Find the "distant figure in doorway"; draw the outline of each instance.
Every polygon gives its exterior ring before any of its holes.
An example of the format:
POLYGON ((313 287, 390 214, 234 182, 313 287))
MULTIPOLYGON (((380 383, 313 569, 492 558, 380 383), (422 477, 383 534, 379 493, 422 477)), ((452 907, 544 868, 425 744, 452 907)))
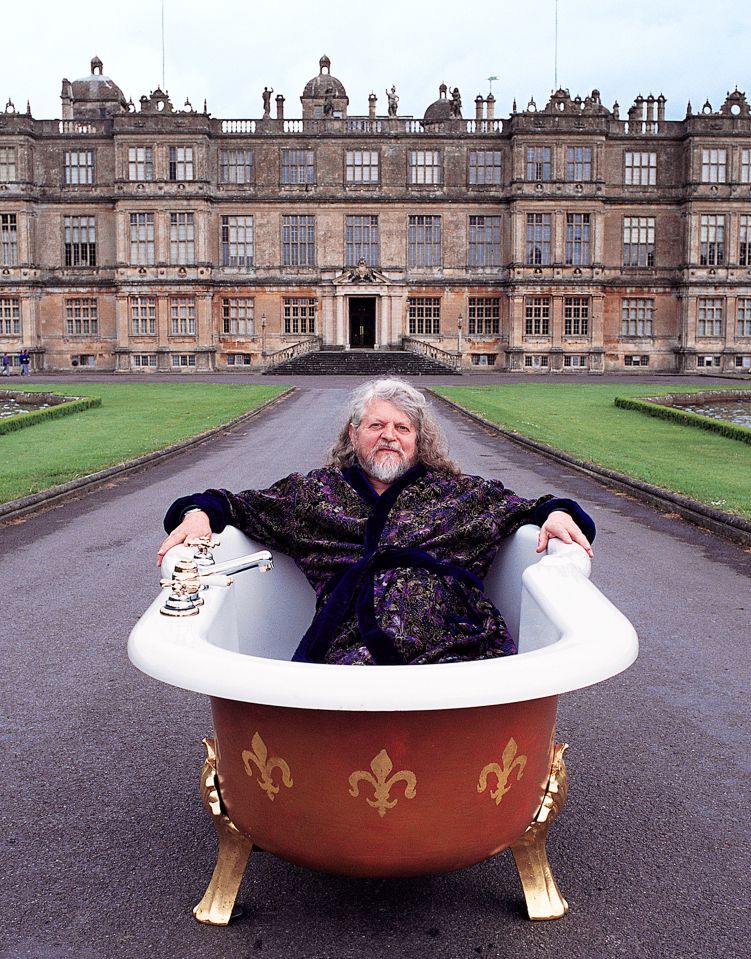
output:
POLYGON ((30 357, 28 351, 24 348, 19 356, 19 362, 21 366, 21 376, 30 376, 30 357))

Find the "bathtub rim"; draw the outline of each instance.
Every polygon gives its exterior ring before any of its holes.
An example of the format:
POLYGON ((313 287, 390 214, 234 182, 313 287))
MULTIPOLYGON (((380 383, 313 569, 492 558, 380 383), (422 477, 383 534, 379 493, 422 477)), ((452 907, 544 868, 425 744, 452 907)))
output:
POLYGON ((135 626, 128 640, 128 654, 132 663, 144 673, 165 683, 209 696, 273 706, 363 712, 431 711, 503 704, 559 695, 599 683, 627 669, 639 655, 636 631, 623 614, 565 557, 547 556, 524 572, 523 585, 534 612, 551 623, 559 638, 549 645, 510 657, 465 663, 362 667, 288 662, 231 651, 212 644, 201 635, 221 612, 221 588, 209 589, 200 616, 173 620, 158 614, 166 597, 158 596, 135 626), (580 609, 587 609, 592 615, 582 618, 580 609))

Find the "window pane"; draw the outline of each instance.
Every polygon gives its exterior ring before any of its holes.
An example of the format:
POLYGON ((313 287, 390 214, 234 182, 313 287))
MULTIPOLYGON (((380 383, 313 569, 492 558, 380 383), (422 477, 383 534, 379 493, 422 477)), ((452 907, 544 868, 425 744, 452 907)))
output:
POLYGON ((290 215, 282 217, 282 263, 286 266, 315 266, 315 216, 290 215))
POLYGON ((412 268, 429 267, 437 267, 441 265, 441 216, 435 216, 416 215, 408 217, 408 266, 412 268))
POLYGON ((379 265, 379 233, 378 216, 370 215, 347 215, 345 221, 345 228, 346 266, 356 266, 362 258, 370 266, 379 265))
POLYGON ((422 150, 414 150, 409 152, 409 183, 415 185, 425 184, 430 185, 436 185, 442 183, 442 176, 441 155, 440 151, 422 150))
POLYGON ((253 216, 244 216, 226 215, 221 217, 221 266, 242 270, 248 270, 252 268, 253 262, 254 227, 253 216))
POLYGON ((409 297, 408 302, 408 329, 410 335, 440 335, 440 298, 435 297, 409 297))
POLYGON ((314 154, 312 150, 304 150, 282 149, 281 154, 281 182, 285 185, 302 185, 314 183, 314 154))
POLYGON ((379 151, 351 150, 346 152, 346 161, 345 176, 347 184, 366 184, 379 182, 379 151))
POLYGON ((497 267, 501 265, 501 216, 469 216, 469 235, 468 266, 473 267, 497 267))
POLYGON ((551 233, 552 215, 545 213, 529 213, 527 217, 527 255, 526 262, 530 265, 550 265, 552 261, 551 256, 551 233))
POLYGON ((284 326, 285 334, 315 334, 315 324, 317 305, 317 300, 313 298, 283 298, 284 326))
POLYGON ((527 147, 526 178, 529 181, 550 181, 552 178, 552 148, 547 146, 531 146, 527 147))
POLYGON ((95 217, 67 216, 64 219, 64 265, 68 267, 95 267, 97 262, 96 255, 95 217))
POLYGON ((221 183, 244 185, 253 183, 253 150, 221 150, 219 154, 219 178, 221 183))
POLYGON ((500 335, 500 298, 482 298, 470 297, 468 307, 468 335, 500 335))
POLYGON ((588 265, 590 261, 590 214, 567 213, 566 218, 566 265, 588 265))
POLYGON ((502 184, 501 151, 469 151, 469 185, 477 185, 502 184))

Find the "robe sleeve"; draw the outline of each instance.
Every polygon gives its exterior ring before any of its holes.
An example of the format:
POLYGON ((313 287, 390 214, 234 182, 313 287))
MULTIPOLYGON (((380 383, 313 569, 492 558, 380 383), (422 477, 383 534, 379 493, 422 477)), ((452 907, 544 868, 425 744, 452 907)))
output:
POLYGON ((236 494, 224 489, 211 489, 177 499, 169 508, 164 518, 164 527, 168 533, 178 526, 187 511, 197 507, 207 513, 213 532, 219 533, 228 525, 232 525, 269 548, 275 548, 291 555, 295 552, 296 533, 295 512, 304 477, 299 474, 293 474, 274 484, 266 490, 247 490, 236 494))
POLYGON ((529 500, 518 496, 499 481, 489 481, 493 487, 497 506, 504 514, 503 535, 508 535, 526 523, 542 526, 551 513, 559 510, 568 513, 586 536, 590 543, 594 541, 596 530, 594 520, 574 500, 563 498, 555 498, 550 493, 535 500, 529 500))
POLYGON ((539 504, 535 509, 533 522, 537 525, 541 526, 552 512, 560 510, 569 514, 590 542, 594 542, 596 535, 596 527, 593 519, 575 500, 554 497, 539 504))

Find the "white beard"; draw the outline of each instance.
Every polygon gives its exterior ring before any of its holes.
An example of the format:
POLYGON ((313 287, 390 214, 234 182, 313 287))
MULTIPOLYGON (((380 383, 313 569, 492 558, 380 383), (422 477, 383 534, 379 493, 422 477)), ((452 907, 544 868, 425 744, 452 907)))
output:
POLYGON ((355 445, 355 451, 360 465, 367 475, 383 483, 392 483, 410 469, 413 464, 406 459, 399 449, 391 449, 392 455, 383 460, 377 460, 376 457, 380 451, 375 451, 367 458, 362 456, 359 450, 355 445))

